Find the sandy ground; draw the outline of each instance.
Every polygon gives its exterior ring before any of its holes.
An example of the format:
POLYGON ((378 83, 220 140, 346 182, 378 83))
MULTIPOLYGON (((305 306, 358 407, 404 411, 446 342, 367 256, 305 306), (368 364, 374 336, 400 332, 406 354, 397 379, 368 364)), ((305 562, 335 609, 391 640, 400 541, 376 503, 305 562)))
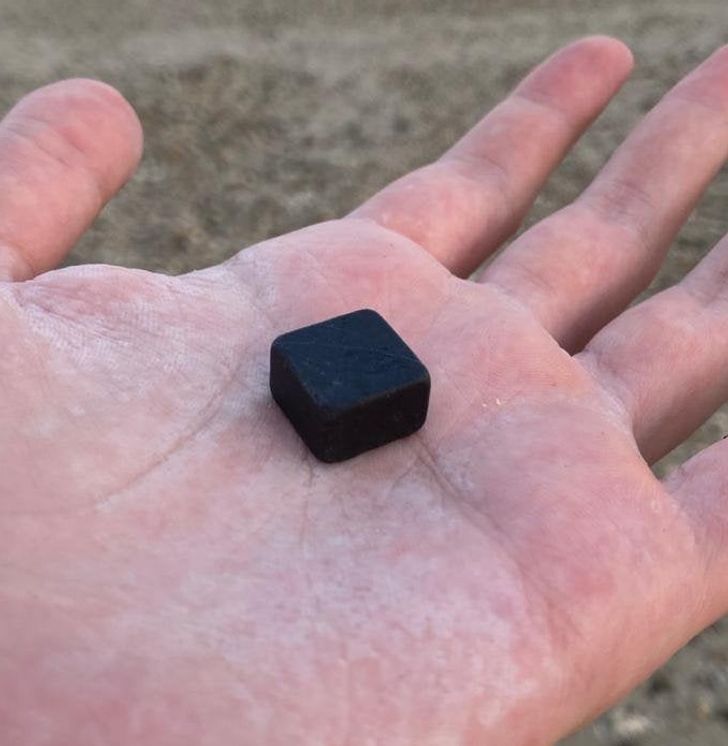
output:
MULTIPOLYGON (((0 106, 7 107, 26 90, 67 75, 91 75, 118 85, 139 111, 147 136, 146 156, 137 177, 105 212, 73 253, 72 262, 106 262, 178 273, 216 262, 256 240, 343 213, 386 181, 438 154, 514 84, 525 70, 562 43, 585 33, 614 33, 632 45, 639 65, 633 79, 553 178, 533 211, 531 222, 574 197, 642 113, 691 66, 728 38, 728 5, 722 0, 575 2, 431 0, 380 0, 347 4, 319 0, 297 3, 284 0, 0 0, 0 106)), ((728 744, 728 625, 726 621, 705 632, 620 706, 568 742, 569 746, 608 744, 652 746, 728 744)), ((678 241, 655 287, 662 287, 680 277, 728 228, 728 177, 723 172, 678 241)), ((722 412, 659 467, 665 470, 728 430, 728 412, 722 412)))

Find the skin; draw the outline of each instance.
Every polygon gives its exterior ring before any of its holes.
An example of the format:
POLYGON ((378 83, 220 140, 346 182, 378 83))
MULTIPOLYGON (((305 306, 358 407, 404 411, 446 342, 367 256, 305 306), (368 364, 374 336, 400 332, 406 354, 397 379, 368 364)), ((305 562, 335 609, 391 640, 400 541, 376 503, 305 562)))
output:
POLYGON ((725 501, 728 497, 728 441, 711 446, 660 483, 648 465, 680 442, 728 397, 728 242, 721 243, 682 283, 623 313, 659 267, 670 242, 728 155, 728 49, 720 50, 670 92, 638 126, 580 198, 526 232, 482 272, 465 280, 516 229, 551 170, 619 88, 633 66, 630 52, 617 40, 599 37, 578 41, 550 58, 444 156, 383 190, 349 216, 252 246, 222 265, 178 278, 100 265, 51 271, 105 203, 132 173, 141 153, 141 128, 130 106, 109 86, 89 80, 64 81, 31 93, 0 123, 0 474, 0 731, 7 746, 198 746, 534 745, 551 743, 608 707, 728 607, 725 501), (267 384, 269 343, 278 333, 361 307, 380 310, 428 365, 434 382, 428 423, 417 435, 336 466, 315 462, 270 398, 267 384))

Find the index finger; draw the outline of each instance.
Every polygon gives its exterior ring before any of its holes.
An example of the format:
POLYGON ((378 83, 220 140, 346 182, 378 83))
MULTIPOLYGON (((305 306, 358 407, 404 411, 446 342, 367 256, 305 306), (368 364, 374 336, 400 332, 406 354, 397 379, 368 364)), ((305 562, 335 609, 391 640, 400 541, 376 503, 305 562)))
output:
POLYGON ((464 276, 471 272, 510 235, 515 232, 544 182, 582 133, 603 109, 628 77, 633 61, 630 51, 620 41, 607 37, 590 37, 576 42, 560 50, 530 73, 505 101, 494 109, 438 160, 407 175, 391 184, 352 213, 352 217, 366 217, 415 241, 455 273, 464 276))

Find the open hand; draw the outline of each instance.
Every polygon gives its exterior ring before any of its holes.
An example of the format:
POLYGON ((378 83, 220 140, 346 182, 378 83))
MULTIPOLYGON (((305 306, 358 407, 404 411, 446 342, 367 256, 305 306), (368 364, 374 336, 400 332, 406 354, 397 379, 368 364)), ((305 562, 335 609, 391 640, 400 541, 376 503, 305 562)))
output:
POLYGON ((611 704, 728 607, 728 442, 710 447, 661 484, 648 466, 686 437, 728 396, 728 242, 718 246, 682 283, 625 312, 656 272, 674 235, 728 154, 728 51, 720 50, 657 104, 579 199, 527 231, 475 278, 463 280, 514 233, 548 174, 621 85, 631 69, 631 54, 614 39, 592 38, 571 45, 548 60, 440 160, 402 178, 347 217, 251 246, 223 265, 176 278, 101 265, 50 271, 135 167, 142 146, 138 122, 127 103, 104 84, 75 80, 44 87, 23 100, 0 125, 0 608, 0 733, 6 746, 304 746, 548 744, 611 704), (429 420, 417 435, 334 466, 315 461, 271 399, 267 385, 269 345, 278 333, 362 307, 378 309, 426 364, 433 378, 429 420))

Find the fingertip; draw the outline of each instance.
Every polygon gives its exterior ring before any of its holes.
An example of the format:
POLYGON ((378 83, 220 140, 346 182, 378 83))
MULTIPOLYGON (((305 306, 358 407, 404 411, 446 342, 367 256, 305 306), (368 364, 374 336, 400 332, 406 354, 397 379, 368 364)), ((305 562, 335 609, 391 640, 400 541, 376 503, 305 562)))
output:
POLYGON ((108 198, 128 180, 137 168, 143 153, 143 129, 136 111, 122 93, 109 84, 96 79, 79 77, 57 81, 37 89, 26 95, 8 115, 8 119, 29 119, 40 124, 45 124, 87 160, 90 167, 98 173, 108 198))
POLYGON ((61 82, 57 85, 65 85, 71 90, 75 90, 78 97, 88 99, 88 113, 91 120, 97 117, 101 126, 106 130, 112 129, 123 148, 128 166, 127 179, 136 169, 143 155, 144 140, 142 124, 134 107, 120 91, 108 83, 92 78, 72 78, 61 82))
POLYGON ((130 153, 138 164, 142 156, 144 143, 143 128, 139 117, 135 109, 126 97, 115 87, 101 80, 90 78, 73 78, 62 82, 77 86, 81 92, 100 104, 102 108, 106 108, 110 117, 119 128, 124 128, 126 137, 130 148, 130 153))
POLYGON ((629 46, 619 38, 601 34, 582 37, 576 40, 572 45, 591 50, 594 55, 600 58, 609 60, 621 63, 625 67, 631 68, 634 64, 634 56, 629 46))
POLYGON ((591 74, 603 75, 613 79, 620 84, 628 77, 634 67, 634 56, 630 48, 620 39, 606 35, 590 35, 592 36, 581 37, 560 50, 556 54, 576 55, 579 65, 591 74))
POLYGON ((543 63, 535 68, 519 85, 516 90, 529 96, 542 99, 559 101, 581 121, 589 122, 599 113, 625 82, 631 71, 634 63, 633 55, 628 47, 618 39, 601 35, 580 38, 559 49, 543 63))

